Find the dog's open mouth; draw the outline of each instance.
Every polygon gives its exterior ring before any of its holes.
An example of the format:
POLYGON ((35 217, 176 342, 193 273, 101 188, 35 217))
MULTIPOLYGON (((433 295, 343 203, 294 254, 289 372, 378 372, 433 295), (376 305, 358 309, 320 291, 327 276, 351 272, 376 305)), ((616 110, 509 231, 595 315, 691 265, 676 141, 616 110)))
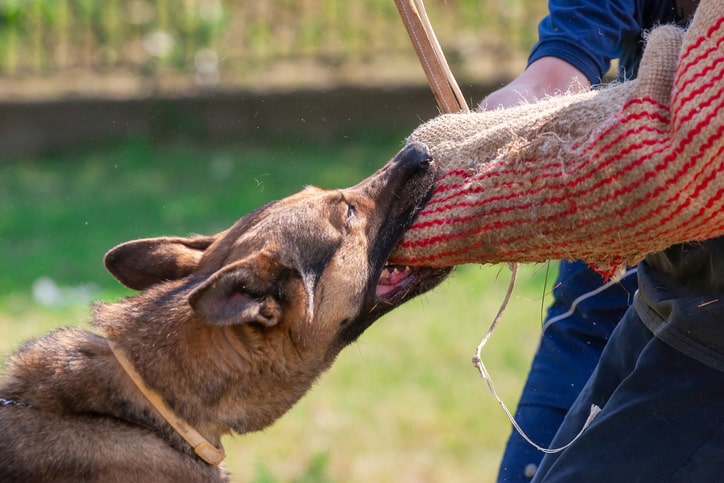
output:
POLYGON ((430 270, 425 268, 388 264, 383 269, 376 287, 376 296, 378 299, 389 300, 393 298, 398 294, 413 286, 415 282, 425 278, 429 274, 430 270))

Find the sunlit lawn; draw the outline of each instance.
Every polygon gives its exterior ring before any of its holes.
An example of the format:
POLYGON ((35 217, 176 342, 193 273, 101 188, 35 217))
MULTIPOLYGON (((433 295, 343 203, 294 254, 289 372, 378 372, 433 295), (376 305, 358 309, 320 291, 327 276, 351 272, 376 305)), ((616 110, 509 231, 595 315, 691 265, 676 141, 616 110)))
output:
MULTIPOLYGON (((102 268, 103 253, 117 243, 140 237, 218 232, 250 209, 313 183, 328 188, 355 183, 385 162, 400 147, 405 133, 361 134, 336 143, 264 142, 217 147, 182 145, 159 147, 141 140, 38 159, 19 159, 1 163, 0 172, 0 351, 6 353, 20 342, 59 325, 87 325, 89 298, 111 299, 128 294, 102 268)), ((509 277, 507 268, 463 266, 444 285, 384 317, 339 357, 337 362, 301 402, 264 433, 226 438, 225 444, 234 481, 275 482, 303 481, 392 482, 492 481, 510 424, 469 360, 502 301, 509 277)), ((538 339, 545 282, 554 279, 545 266, 524 267, 513 300, 483 356, 502 397, 513 408, 538 339)))

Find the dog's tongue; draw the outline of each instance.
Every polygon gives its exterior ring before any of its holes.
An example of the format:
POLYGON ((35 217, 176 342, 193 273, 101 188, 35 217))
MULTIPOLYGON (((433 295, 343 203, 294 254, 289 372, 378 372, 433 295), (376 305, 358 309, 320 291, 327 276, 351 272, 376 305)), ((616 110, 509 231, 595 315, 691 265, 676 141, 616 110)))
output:
POLYGON ((376 296, 379 298, 383 298, 387 297, 392 293, 396 291, 401 283, 411 275, 411 269, 407 266, 388 266, 384 268, 377 285, 376 290, 376 296))

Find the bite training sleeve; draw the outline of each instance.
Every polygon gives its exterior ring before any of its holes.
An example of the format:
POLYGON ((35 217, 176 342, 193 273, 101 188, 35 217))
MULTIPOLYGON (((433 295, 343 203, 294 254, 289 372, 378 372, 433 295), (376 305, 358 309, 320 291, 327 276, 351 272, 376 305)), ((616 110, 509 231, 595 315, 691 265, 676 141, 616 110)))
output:
POLYGON ((645 255, 679 243, 703 240, 724 234, 724 2, 703 0, 687 33, 675 26, 661 26, 650 33, 637 79, 582 94, 555 96, 513 108, 462 114, 444 114, 416 128, 408 140, 427 144, 440 171, 433 195, 392 255, 391 261, 407 265, 448 266, 467 263, 538 262, 557 259, 583 259, 610 276, 617 268, 640 261, 645 255))

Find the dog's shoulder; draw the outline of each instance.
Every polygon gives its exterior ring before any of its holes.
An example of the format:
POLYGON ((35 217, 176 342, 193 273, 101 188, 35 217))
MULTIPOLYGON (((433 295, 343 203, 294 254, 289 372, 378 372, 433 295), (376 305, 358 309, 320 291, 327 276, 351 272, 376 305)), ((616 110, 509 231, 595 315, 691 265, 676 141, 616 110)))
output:
POLYGON ((68 362, 79 355, 90 356, 101 351, 107 345, 104 338, 88 330, 76 327, 61 327, 40 337, 28 340, 21 344, 16 351, 8 357, 6 373, 25 369, 32 370, 41 369, 49 364, 68 362))
POLYGON ((104 338, 86 329, 71 327, 57 329, 39 338, 29 340, 20 346, 6 361, 0 385, 0 397, 53 410, 69 402, 67 398, 75 394, 82 395, 85 391, 84 387, 102 368, 93 368, 99 364, 103 365, 104 355, 107 360, 109 352, 104 338))
POLYGON ((0 406, 0 451, 3 455, 3 462, 0 466, 0 481, 107 482, 111 481, 166 482, 227 482, 226 472, 223 468, 213 467, 188 454, 176 450, 151 431, 108 418, 88 414, 71 417, 30 408, 0 406))
POLYGON ((8 358, 0 384, 0 454, 4 454, 4 462, 0 467, 0 481, 225 481, 225 469, 210 466, 196 458, 169 445, 159 433, 142 424, 132 424, 138 416, 128 402, 119 396, 125 376, 119 369, 105 338, 89 330, 70 327, 55 330, 42 337, 25 342, 8 358))

